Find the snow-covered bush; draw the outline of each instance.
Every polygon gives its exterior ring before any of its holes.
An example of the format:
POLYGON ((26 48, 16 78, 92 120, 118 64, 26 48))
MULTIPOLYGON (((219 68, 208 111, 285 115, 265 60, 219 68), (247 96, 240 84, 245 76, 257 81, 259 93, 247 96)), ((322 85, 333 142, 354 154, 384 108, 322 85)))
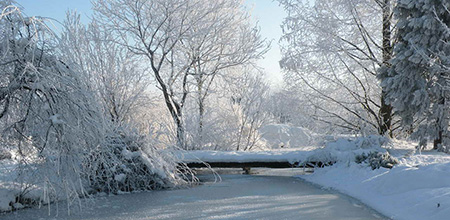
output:
POLYGON ((334 163, 358 163, 367 162, 373 169, 381 167, 392 168, 393 165, 397 164, 397 160, 391 156, 383 146, 389 144, 389 139, 382 136, 373 135, 365 137, 358 137, 353 139, 347 138, 340 138, 333 142, 330 142, 323 148, 318 149, 312 152, 305 162, 306 163, 311 161, 316 162, 318 161, 329 164, 334 163))
POLYGON ((72 60, 67 60, 66 51, 58 42, 59 38, 46 25, 44 20, 35 17, 31 18, 24 17, 20 8, 11 5, 14 1, 0 1, 2 12, 0 16, 0 125, 2 129, 0 135, 0 148, 9 147, 7 151, 12 151, 17 165, 17 175, 10 189, 15 191, 15 202, 23 203, 50 203, 54 201, 64 199, 68 201, 69 206, 80 198, 94 192, 104 192, 117 193, 121 191, 143 190, 168 187, 187 182, 178 173, 176 160, 170 157, 159 155, 153 146, 147 145, 146 136, 136 130, 129 124, 116 122, 109 117, 95 88, 98 88, 90 78, 90 74, 72 60), (31 190, 41 192, 37 197, 31 190))
POLYGON ((171 161, 175 159, 164 160, 162 155, 159 155, 152 146, 146 145, 147 137, 139 134, 122 130, 116 130, 106 137, 106 142, 90 152, 89 156, 84 158, 83 165, 84 170, 83 175, 88 182, 88 186, 92 193, 99 192, 115 193, 139 190, 147 190, 165 188, 170 187, 186 181, 174 174, 177 170, 177 164, 171 161))
POLYGON ((356 155, 355 162, 358 163, 366 163, 373 169, 378 169, 381 167, 392 169, 394 165, 399 163, 398 159, 397 159, 389 154, 389 152, 383 152, 385 153, 377 152, 370 152, 368 153, 363 153, 360 155, 356 155))

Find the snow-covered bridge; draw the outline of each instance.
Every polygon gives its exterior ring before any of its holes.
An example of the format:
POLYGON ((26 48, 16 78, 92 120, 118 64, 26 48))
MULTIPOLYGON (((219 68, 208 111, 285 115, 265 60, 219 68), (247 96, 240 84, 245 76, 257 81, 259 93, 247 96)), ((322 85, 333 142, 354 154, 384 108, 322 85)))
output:
POLYGON ((268 151, 246 152, 239 152, 209 151, 191 151, 180 153, 179 157, 188 167, 193 168, 211 167, 214 168, 250 168, 255 167, 278 168, 307 167, 311 168, 327 166, 332 164, 332 162, 326 161, 308 161, 307 159, 311 152, 312 151, 300 150, 287 150, 283 151, 268 151))

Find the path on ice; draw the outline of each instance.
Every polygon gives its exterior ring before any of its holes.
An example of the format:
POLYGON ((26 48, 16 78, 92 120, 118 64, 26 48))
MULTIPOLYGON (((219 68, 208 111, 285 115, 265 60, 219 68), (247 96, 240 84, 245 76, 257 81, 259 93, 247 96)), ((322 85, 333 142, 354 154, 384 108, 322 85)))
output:
POLYGON ((214 183, 206 183, 200 186, 188 189, 157 191, 96 198, 95 203, 91 204, 81 212, 68 217, 64 210, 59 217, 49 217, 46 209, 28 209, 5 215, 0 218, 6 220, 13 219, 17 220, 24 219, 87 219, 91 220, 136 219, 336 219, 383 219, 371 210, 351 199, 341 195, 322 190, 293 177, 273 176, 229 175, 222 175, 222 182, 214 183))

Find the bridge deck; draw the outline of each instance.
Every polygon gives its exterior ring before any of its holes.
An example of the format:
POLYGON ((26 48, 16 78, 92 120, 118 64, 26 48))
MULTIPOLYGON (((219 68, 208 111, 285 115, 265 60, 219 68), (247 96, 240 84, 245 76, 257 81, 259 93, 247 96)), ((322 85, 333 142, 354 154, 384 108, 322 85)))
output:
POLYGON ((299 150, 295 151, 290 151, 270 151, 248 152, 236 152, 214 151, 198 151, 180 152, 179 158, 190 168, 201 168, 205 167, 220 168, 296 168, 294 167, 306 168, 322 167, 334 164, 330 162, 321 161, 303 162, 300 161, 306 161, 310 151, 303 151, 299 150))
POLYGON ((203 168, 207 167, 216 168, 307 168, 322 167, 332 165, 332 163, 315 162, 301 163, 295 162, 297 163, 292 164, 288 162, 267 162, 261 161, 263 162, 203 162, 205 163, 197 162, 189 162, 185 164, 191 168, 203 168))

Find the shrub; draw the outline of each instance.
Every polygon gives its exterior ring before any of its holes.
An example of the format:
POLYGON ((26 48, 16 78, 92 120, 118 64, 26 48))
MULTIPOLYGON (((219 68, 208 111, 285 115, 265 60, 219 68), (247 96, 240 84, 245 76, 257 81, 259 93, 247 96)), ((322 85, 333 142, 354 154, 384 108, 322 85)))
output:
POLYGON ((355 162, 358 163, 365 163, 369 165, 373 169, 378 169, 382 167, 390 169, 394 167, 393 166, 399 163, 399 162, 396 158, 392 156, 387 152, 381 153, 383 152, 371 152, 367 154, 365 153, 360 154, 355 157, 355 162))

